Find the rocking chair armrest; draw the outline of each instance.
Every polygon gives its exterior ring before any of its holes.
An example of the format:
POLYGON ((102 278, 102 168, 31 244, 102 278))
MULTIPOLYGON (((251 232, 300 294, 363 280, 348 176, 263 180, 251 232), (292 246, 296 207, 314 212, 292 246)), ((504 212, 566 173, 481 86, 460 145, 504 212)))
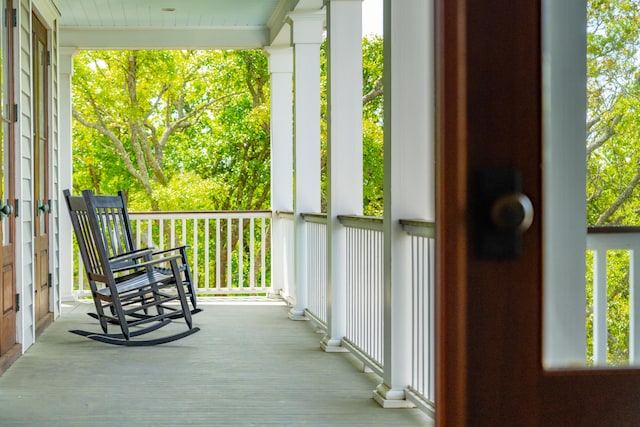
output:
POLYGON ((162 250, 156 251, 153 252, 153 255, 160 255, 172 252, 179 251, 182 253, 188 248, 189 248, 189 245, 182 245, 180 246, 179 246, 162 250))
POLYGON ((172 256, 167 256, 159 258, 155 258, 144 262, 136 263, 135 266, 136 269, 151 267, 155 266, 155 265, 167 262, 174 261, 181 259, 181 255, 174 255, 172 256))
POLYGON ((145 248, 143 249, 139 249, 124 253, 115 256, 110 258, 109 261, 113 263, 136 259, 143 258, 153 253, 153 249, 149 248, 145 248))

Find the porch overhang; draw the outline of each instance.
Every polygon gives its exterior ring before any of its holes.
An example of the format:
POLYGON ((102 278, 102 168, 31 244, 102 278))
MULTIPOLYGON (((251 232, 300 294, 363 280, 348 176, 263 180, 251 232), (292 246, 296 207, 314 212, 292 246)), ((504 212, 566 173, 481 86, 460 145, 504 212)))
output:
POLYGON ((112 28, 61 28, 60 38, 61 46, 74 47, 80 50, 101 49, 117 50, 136 49, 247 49, 260 48, 270 44, 270 30, 265 27, 237 29, 221 28, 199 29, 177 28, 166 29, 154 28, 126 28, 114 27, 112 28))
POLYGON ((288 46, 291 42, 291 29, 287 18, 293 13, 320 12, 324 6, 323 0, 248 0, 241 2, 234 0, 183 0, 171 8, 164 4, 152 5, 145 1, 117 0, 107 0, 103 2, 89 3, 76 0, 60 0, 61 18, 59 24, 60 47, 79 49, 248 49, 279 45, 288 46))

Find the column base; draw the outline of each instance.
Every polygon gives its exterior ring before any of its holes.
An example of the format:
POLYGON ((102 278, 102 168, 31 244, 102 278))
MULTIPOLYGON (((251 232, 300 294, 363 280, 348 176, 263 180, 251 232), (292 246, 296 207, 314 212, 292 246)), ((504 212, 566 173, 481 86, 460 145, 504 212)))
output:
POLYGON ((380 384, 373 392, 373 399, 382 407, 386 409, 409 408, 415 408, 414 404, 406 399, 405 389, 391 389, 385 384, 380 384))
POLYGON ((342 346, 342 341, 340 340, 331 339, 327 334, 321 342, 321 349, 326 352, 331 353, 340 353, 347 352, 350 351, 342 346))
POLYGON ((294 308, 289 311, 288 317, 290 320, 301 321, 305 321, 309 320, 305 315, 305 314, 304 310, 301 311, 294 308))

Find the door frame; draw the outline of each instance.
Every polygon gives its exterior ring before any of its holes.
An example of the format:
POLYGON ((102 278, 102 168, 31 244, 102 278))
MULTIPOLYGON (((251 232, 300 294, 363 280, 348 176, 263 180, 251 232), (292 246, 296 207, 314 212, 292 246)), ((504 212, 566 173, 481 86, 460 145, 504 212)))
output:
POLYGON ((544 370, 542 362, 543 288, 542 147, 542 1, 497 0, 492 2, 465 0, 436 0, 437 30, 437 164, 438 194, 436 230, 437 260, 437 425, 605 425, 627 425, 640 420, 640 369, 566 369, 544 370), (477 225, 478 211, 473 201, 472 187, 474 172, 488 168, 515 168, 521 171, 523 191, 533 203, 536 217, 523 239, 522 254, 519 258, 495 261, 480 256, 475 245, 479 230, 477 225))
MULTIPOLYGON (((17 208, 16 203, 16 169, 15 164, 17 120, 16 109, 12 108, 16 103, 15 83, 16 65, 15 51, 16 26, 11 25, 10 21, 5 21, 5 26, 2 30, 6 37, 7 55, 6 62, 7 70, 6 79, 7 93, 2 96, 6 110, 8 127, 6 138, 8 146, 3 146, 5 150, 4 156, 8 163, 8 170, 4 170, 5 180, 10 180, 8 195, 4 195, 7 200, 1 200, 0 205, 9 204, 13 209, 13 213, 3 217, 2 221, 9 221, 9 228, 8 245, 1 245, 0 258, 1 272, 0 285, 4 286, 5 272, 8 268, 12 289, 13 330, 14 336, 13 345, 9 348, 4 348, 0 357, 0 375, 22 354, 22 347, 18 338, 18 320, 16 267, 15 263, 16 257, 16 219, 15 212, 17 208)), ((14 0, 5 0, 3 5, 6 10, 12 10, 14 6, 14 0)), ((0 240, 4 242, 2 235, 3 229, 0 233, 0 240)))
MULTIPOLYGON (((51 171, 50 155, 51 145, 51 79, 50 36, 45 19, 38 15, 34 9, 31 13, 32 27, 31 35, 32 53, 34 59, 38 53, 36 40, 42 36, 45 48, 43 68, 45 74, 41 77, 44 85, 41 101, 44 107, 43 116, 44 123, 43 130, 46 143, 42 153, 45 159, 41 159, 35 148, 39 142, 35 140, 40 130, 36 129, 39 112, 35 100, 32 104, 33 124, 32 134, 33 152, 33 210, 34 266, 34 317, 37 336, 52 323, 54 314, 53 291, 50 275, 51 271, 51 227, 50 214, 49 210, 43 210, 42 215, 44 215, 43 225, 46 232, 46 242, 47 250, 43 260, 39 260, 38 247, 38 239, 44 240, 40 231, 40 224, 39 207, 40 195, 36 193, 37 179, 39 171, 39 163, 44 164, 44 176, 41 183, 44 187, 44 198, 41 203, 49 205, 51 196, 51 181, 50 177, 51 171), (46 301, 46 313, 40 314, 38 313, 45 308, 38 305, 44 301, 38 292, 42 279, 46 281, 47 290, 46 301), (46 271, 43 278, 39 278, 40 262, 46 262, 46 271), (40 32, 35 26, 40 25, 40 32)), ((34 98, 37 85, 34 81, 36 77, 34 61, 31 64, 34 98)))

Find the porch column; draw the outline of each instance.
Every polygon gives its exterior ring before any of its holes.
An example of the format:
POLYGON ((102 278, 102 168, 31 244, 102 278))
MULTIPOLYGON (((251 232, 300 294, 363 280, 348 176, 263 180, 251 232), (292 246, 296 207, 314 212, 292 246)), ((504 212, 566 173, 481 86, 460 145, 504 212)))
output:
POLYGON ((289 47, 269 47, 265 49, 269 57, 269 69, 271 77, 271 121, 270 125, 271 135, 271 208, 274 213, 272 218, 271 251, 271 282, 272 292, 277 295, 284 290, 285 298, 291 290, 288 282, 291 278, 286 273, 287 261, 285 257, 286 244, 285 239, 287 222, 276 215, 277 211, 293 211, 293 113, 292 109, 293 99, 292 86, 293 64, 293 49, 289 47))
POLYGON ((374 399, 385 408, 392 408, 413 406, 406 398, 405 391, 411 380, 412 361, 411 357, 412 343, 411 240, 402 229, 399 220, 416 218, 433 221, 435 214, 434 118, 433 1, 415 0, 384 0, 384 166, 385 170, 384 189, 384 362, 383 381, 374 392, 374 399))
POLYGON ((329 310, 327 335, 323 338, 322 347, 325 351, 344 351, 341 345, 342 338, 346 335, 346 228, 338 221, 338 214, 361 215, 363 195, 362 151, 362 0, 327 0, 327 16, 328 100, 327 104, 328 120, 327 183, 327 298, 329 310))
POLYGON ((294 245, 295 261, 295 278, 296 302, 290 313, 290 319, 303 319, 308 303, 307 248, 307 227, 301 213, 316 213, 321 211, 320 180, 320 45, 322 41, 324 13, 292 13, 290 16, 294 57, 294 199, 295 241, 294 245))
MULTIPOLYGON (((59 52, 59 115, 60 137, 59 141, 60 189, 72 188, 72 163, 73 159, 72 148, 72 86, 73 58, 76 52, 75 48, 60 47, 59 52)), ((59 203, 60 239, 60 301, 69 301, 74 299, 73 293, 73 231, 63 194, 58 194, 59 203)))

